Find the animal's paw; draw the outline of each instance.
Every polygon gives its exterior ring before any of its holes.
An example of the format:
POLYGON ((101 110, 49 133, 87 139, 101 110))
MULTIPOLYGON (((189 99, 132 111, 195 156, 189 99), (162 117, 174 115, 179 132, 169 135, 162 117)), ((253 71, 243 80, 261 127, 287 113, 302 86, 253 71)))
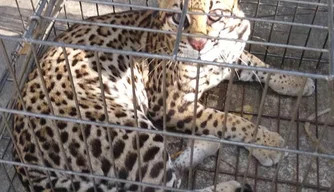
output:
MULTIPOLYGON (((278 163, 282 154, 284 155, 284 157, 288 155, 288 153, 282 153, 278 151, 273 150, 269 150, 257 148, 253 148, 252 155, 259 161, 261 165, 266 166, 272 166, 278 163)), ((261 126, 259 126, 259 128, 256 142, 254 143, 267 146, 278 147, 282 147, 284 144, 284 140, 278 133, 269 131, 265 127, 261 126)), ((249 148, 246 149, 250 150, 249 148)))
MULTIPOLYGON (((178 168, 179 170, 183 170, 188 169, 192 164, 192 168, 193 167, 201 163, 205 158, 213 155, 218 151, 219 147, 219 143, 212 142, 201 140, 194 140, 193 161, 191 165, 190 166, 191 152, 191 144, 190 140, 189 140, 187 148, 177 157, 174 163, 174 166, 178 168)), ((206 137, 215 137, 210 135, 209 135, 206 137)))
MULTIPOLYGON (((218 192, 241 192, 242 190, 241 184, 239 182, 235 181, 227 181, 229 182, 225 182, 218 184, 217 183, 216 190, 218 192)), ((214 190, 214 186, 213 186, 198 190, 196 191, 198 192, 213 192, 214 190)), ((243 188, 244 190, 244 192, 252 192, 252 189, 250 185, 249 184, 245 184, 243 188)))
POLYGON ((305 96, 309 96, 314 93, 315 89, 315 85, 313 80, 309 78, 307 78, 307 81, 305 87, 303 91, 303 95, 305 96))
MULTIPOLYGON (((269 86, 276 92, 283 95, 294 96, 298 96, 298 94, 303 87, 303 85, 304 77, 286 75, 276 74, 275 74, 271 76, 271 79, 269 83, 269 86)), ((312 79, 308 78, 307 77, 307 81, 303 91, 303 96, 307 96, 312 95, 315 89, 314 81, 312 79)))

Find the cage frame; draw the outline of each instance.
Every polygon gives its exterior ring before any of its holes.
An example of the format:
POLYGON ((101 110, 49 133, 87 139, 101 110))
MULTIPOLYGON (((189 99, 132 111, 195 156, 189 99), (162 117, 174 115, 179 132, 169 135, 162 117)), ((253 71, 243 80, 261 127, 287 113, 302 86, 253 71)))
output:
MULTIPOLYGON (((39 46, 58 46, 63 48, 68 47, 89 50, 95 53, 100 52, 118 53, 126 55, 173 60, 176 61, 197 63, 203 65, 217 65, 234 69, 241 69, 263 71, 271 74, 276 73, 299 76, 328 81, 329 87, 333 88, 334 74, 334 65, 333 12, 333 2, 328 0, 328 4, 324 3, 292 0, 284 0, 280 2, 286 2, 306 5, 310 5, 328 8, 328 26, 324 26, 309 24, 252 18, 245 17, 253 22, 268 22, 272 24, 285 24, 291 26, 305 27, 324 30, 328 30, 328 37, 322 49, 318 48, 306 47, 308 39, 305 46, 297 46, 286 44, 257 42, 251 39, 246 41, 247 44, 254 45, 260 44, 266 46, 280 47, 287 49, 297 49, 305 51, 309 51, 320 52, 319 63, 322 58, 322 54, 329 54, 328 58, 329 66, 328 74, 319 74, 268 68, 259 68, 248 66, 238 66, 228 63, 211 62, 179 57, 177 54, 177 49, 181 35, 203 37, 198 35, 184 34, 181 26, 175 34, 178 38, 172 55, 160 55, 149 53, 142 53, 83 45, 77 45, 54 42, 46 40, 52 29, 54 22, 93 24, 92 22, 69 19, 58 19, 57 15, 65 4, 65 0, 40 0, 34 10, 34 14, 30 18, 29 24, 22 37, 12 37, 4 35, 0 35, 0 52, 7 53, 3 41, 4 40, 17 42, 16 53, 28 44, 31 48, 23 68, 30 69, 34 63, 38 63, 38 58, 42 50, 39 46), (34 32, 39 28, 47 33, 42 34, 42 38, 34 38, 34 32), (329 45, 327 49, 324 48, 327 41, 329 45), (38 44, 38 48, 34 47, 38 44)), ((119 125, 89 121, 85 120, 26 112, 12 109, 14 103, 12 99, 5 107, 0 106, 1 118, 0 116, 1 127, 5 127, 10 133, 10 114, 20 114, 25 116, 34 117, 46 118, 54 120, 60 120, 82 124, 88 124, 140 132, 153 133, 161 134, 165 136, 179 137, 194 140, 203 140, 220 143, 220 145, 229 144, 239 146, 274 150, 309 156, 313 158, 319 158, 334 159, 334 154, 318 153, 318 145, 314 152, 304 151, 296 149, 287 149, 279 147, 270 147, 253 144, 248 144, 220 139, 209 138, 192 135, 166 132, 165 127, 163 131, 141 129, 119 125)), ((97 179, 100 178, 122 182, 136 184, 142 186, 148 186, 162 189, 171 190, 171 188, 133 181, 127 181, 115 178, 105 178, 98 175, 78 173, 66 170, 60 170, 10 161, 0 158, 0 162, 3 166, 8 165, 20 165, 28 168, 32 167, 50 171, 59 171, 68 174, 75 174, 97 179)), ((123 6, 132 8, 149 9, 161 11, 176 11, 138 5, 112 2, 103 2, 96 0, 72 0, 70 1, 98 4, 106 4, 110 6, 123 6)), ((2 76, 0 83, 0 93, 9 76, 16 77, 13 66, 16 65, 18 54, 14 55, 10 58, 5 54, 5 63, 9 71, 2 76)), ((296 106, 291 118, 287 118, 290 122, 289 130, 293 129, 293 124, 296 120, 302 93, 298 95, 296 106)), ((263 93, 260 106, 260 110, 256 113, 257 117, 256 125, 259 125, 262 115, 264 103, 262 102, 267 94, 268 84, 266 84, 263 93)), ((118 26, 110 24, 101 24, 93 23, 97 25, 137 30, 146 30, 150 32, 162 32, 159 30, 141 29, 131 26, 118 26)), ((18 79, 17 86, 21 89, 28 75, 24 70, 18 79)), ((325 131, 327 126, 333 126, 329 118, 322 124, 318 124, 318 120, 310 121, 297 119, 318 125, 323 125, 325 131)), ((281 181, 277 180, 279 168, 282 162, 282 159, 279 164, 274 178, 272 184, 277 192, 277 184, 281 181)), ((243 176, 243 182, 245 182, 245 178, 249 177, 248 170, 242 175, 236 170, 235 175, 243 176)), ((183 22, 186 14, 198 14, 190 12, 188 13, 185 9, 180 11, 183 22)), ((300 188, 307 185, 304 181, 292 183, 300 188)), ((181 190, 172 189, 175 191, 191 191, 190 189, 192 184, 189 177, 188 185, 189 190, 181 190)), ((10 179, 9 192, 11 188, 15 189, 12 183, 14 179, 10 179)), ((334 180, 332 186, 327 190, 331 192, 334 188, 334 180)), ((5 170, 6 176, 10 178, 9 173, 5 170)), ((232 80, 229 80, 229 86, 232 86, 232 80)), ((195 105, 196 106, 198 95, 196 94, 195 105)), ((218 168, 214 174, 220 173, 218 168)), ((233 112, 226 107, 226 111, 233 112)), ((0 139, 6 137, 1 134, 0 139)), ((164 111, 166 111, 166 107, 164 103, 164 111)), ((324 136, 325 132, 319 133, 324 136)), ((193 172, 191 168, 189 175, 193 172)), ((333 104, 330 108, 334 109, 333 104)), ((10 141, 11 137, 6 139, 10 141)), ((0 131, 4 132, 5 128, 0 131)), ((7 145, 6 150, 10 147, 7 145)), ((20 94, 18 92, 13 95, 20 94)), ((333 89, 330 94, 332 95, 333 89)))

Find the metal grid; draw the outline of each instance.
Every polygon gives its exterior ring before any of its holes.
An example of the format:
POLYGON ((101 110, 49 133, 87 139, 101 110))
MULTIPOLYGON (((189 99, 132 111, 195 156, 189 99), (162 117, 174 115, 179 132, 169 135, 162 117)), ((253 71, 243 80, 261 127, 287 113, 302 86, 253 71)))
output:
MULTIPOLYGON (((333 62, 333 8, 333 2, 317 0, 302 1, 286 0, 282 1, 264 0, 242 0, 241 5, 252 24, 252 35, 248 42, 248 50, 277 69, 263 68, 257 70, 271 73, 278 72, 284 74, 298 75, 316 79, 316 90, 314 96, 302 99, 301 94, 296 98, 289 98, 275 94, 269 91, 267 86, 256 85, 224 83, 202 97, 202 101, 206 106, 243 115, 252 115, 257 124, 265 125, 270 128, 283 134, 285 139, 290 138, 287 144, 288 148, 274 148, 195 136, 150 130, 139 130, 143 132, 160 133, 170 138, 169 145, 182 147, 182 138, 189 139, 200 139, 222 143, 221 152, 215 157, 210 158, 196 170, 190 170, 188 180, 184 178, 183 187, 201 188, 212 185, 216 181, 235 179, 241 182, 247 181, 258 191, 333 191, 334 181, 333 150, 328 154, 318 152, 319 145, 314 148, 308 143, 303 127, 308 122, 312 124, 312 131, 321 139, 321 145, 326 145, 329 149, 334 149, 331 141, 334 136, 333 124, 331 114, 326 117, 317 117, 318 112, 332 105, 333 91, 332 78, 334 73, 333 62), (270 168, 262 167, 243 150, 234 146, 244 146, 290 152, 289 158, 281 160, 278 166, 270 168), (251 102, 256 109, 252 113, 241 110, 243 106, 251 102), (313 121, 307 117, 314 113, 316 117, 313 121)), ((74 0, 65 2, 41 0, 37 2, 30 1, 31 14, 29 28, 21 7, 27 6, 17 1, 15 3, 22 26, 14 32, 18 36, 0 35, 0 48, 3 58, 0 86, 1 100, 0 110, 1 114, 0 139, 1 170, 3 191, 22 191, 12 165, 19 164, 12 161, 10 153, 11 141, 9 131, 11 114, 20 114, 75 122, 85 124, 92 124, 111 127, 107 124, 47 115, 29 113, 12 109, 13 101, 9 98, 16 98, 16 84, 20 86, 24 83, 28 73, 45 47, 54 46, 80 48, 88 50, 119 53, 136 56, 144 56, 154 58, 170 59, 235 68, 250 69, 255 69, 247 66, 237 66, 227 63, 216 63, 178 57, 176 48, 173 55, 162 55, 138 53, 129 51, 107 49, 94 47, 63 44, 52 42, 52 38, 74 23, 89 23, 81 19, 108 12, 129 9, 156 9, 154 2, 143 1, 109 2, 88 0, 82 1, 74 0), (25 51, 25 45, 30 44, 34 45, 32 49, 25 54, 19 54, 25 51), (18 44, 14 49, 8 48, 8 42, 18 44), (35 36, 37 30, 40 36, 35 36), (18 74, 13 78, 14 73, 18 74)), ((105 178, 100 176, 73 172, 75 174, 112 180, 120 180, 116 178, 105 178)), ((131 127, 112 125, 113 127, 130 130, 137 130, 131 127)), ((130 26, 121 26, 109 25, 111 27, 134 28, 130 26)), ((50 169, 41 166, 41 169, 53 171, 65 171, 50 169)), ((96 25, 106 25, 98 23, 90 23, 96 25)), ((133 29, 151 31, 151 29, 133 29)), ((176 33, 180 37, 181 29, 176 33)), ((182 14, 184 20, 185 8, 182 14)), ((166 33, 171 32, 155 31, 166 33)), ((191 36, 191 34, 181 34, 191 36)), ((141 184, 145 186, 150 184, 141 184)))

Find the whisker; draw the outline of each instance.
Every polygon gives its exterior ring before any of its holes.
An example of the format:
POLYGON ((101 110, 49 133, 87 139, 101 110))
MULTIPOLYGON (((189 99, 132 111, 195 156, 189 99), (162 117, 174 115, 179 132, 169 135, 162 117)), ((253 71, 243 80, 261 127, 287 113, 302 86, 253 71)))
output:
MULTIPOLYGON (((165 48, 167 46, 163 47, 162 47, 151 52, 152 53, 156 53, 157 51, 161 51, 160 50, 165 48)), ((152 59, 149 63, 147 63, 147 66, 150 66, 155 60, 156 62, 156 59, 152 59)), ((146 58, 142 61, 148 62, 147 61, 151 58, 146 58)), ((148 74, 149 75, 157 68, 155 67, 153 71, 148 74)))
POLYGON ((154 68, 151 72, 150 70, 150 74, 149 72, 148 76, 152 74, 152 72, 154 72, 164 61, 165 60, 161 60, 154 68))
MULTIPOLYGON (((159 80, 162 74, 163 74, 163 70, 161 70, 160 74, 159 74, 158 78, 159 80)), ((166 67, 168 67, 168 63, 169 64, 173 61, 169 61, 166 63, 166 67)))
MULTIPOLYGON (((263 90, 263 86, 259 77, 254 70, 250 71, 256 76, 257 81, 261 86, 263 90)), ((239 58, 242 63, 246 65, 249 63, 245 61, 240 57, 241 58, 239 58)), ((248 61, 251 62, 251 60, 248 61)))
POLYGON ((258 76, 253 70, 252 72, 256 77, 256 78, 261 86, 262 90, 264 88, 259 77, 258 76))

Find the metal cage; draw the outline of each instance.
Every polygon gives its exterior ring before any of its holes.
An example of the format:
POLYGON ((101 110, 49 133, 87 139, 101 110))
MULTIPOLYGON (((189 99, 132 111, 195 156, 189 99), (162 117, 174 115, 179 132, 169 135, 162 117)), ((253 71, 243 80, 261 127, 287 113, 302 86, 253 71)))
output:
MULTIPOLYGON (((205 138, 208 140, 221 143, 221 153, 207 159, 184 179, 182 191, 187 191, 212 185, 216 179, 221 180, 229 180, 233 179, 251 184, 255 191, 334 191, 334 124, 331 111, 333 104, 334 51, 333 26, 333 1, 329 0, 240 0, 240 4, 246 15, 252 24, 252 33, 247 45, 246 49, 273 67, 257 69, 255 70, 314 78, 316 85, 315 94, 309 97, 285 97, 272 92, 265 86, 259 83, 248 84, 223 82, 217 87, 202 96, 201 101, 205 106, 245 116, 282 134, 287 141, 285 147, 272 149, 284 152, 289 152, 289 156, 281 160, 277 166, 271 167, 263 167, 242 148, 245 144, 231 141, 205 138), (308 137, 305 130, 306 125, 315 137, 308 137), (252 106, 253 110, 249 111, 245 110, 245 105, 252 106), (191 184, 187 186, 189 180, 191 184)), ((0 191, 24 191, 13 166, 20 164, 13 161, 11 156, 12 142, 9 132, 12 128, 12 114, 20 114, 36 117, 42 117, 88 124, 93 122, 48 115, 30 113, 13 109, 14 99, 23 85, 37 58, 49 46, 76 47, 95 51, 114 52, 131 55, 138 55, 139 53, 120 50, 112 50, 96 47, 67 45, 50 41, 74 23, 88 23, 90 22, 82 20, 91 16, 131 9, 156 9, 156 2, 148 0, 44 0, 36 1, 2 0, 0 10, 0 50, 1 56, 0 75, 0 191)), ((202 139, 198 136, 172 133, 161 131, 168 139, 167 147, 173 152, 182 148, 184 144, 184 139, 202 139)), ((193 61, 173 55, 166 55, 160 56, 144 53, 145 57, 160 57, 164 59, 174 59, 184 61, 193 61)), ((254 69, 253 67, 197 61, 198 63, 220 65, 233 68, 254 69)), ((247 144, 248 147, 265 148, 252 144, 247 144)), ((119 126, 124 129, 137 129, 119 126)), ((89 23, 96 25, 104 25, 98 23, 89 23)), ((45 166, 40 169, 49 170, 45 166)), ((98 178, 96 174, 89 176, 98 178)), ((121 28, 132 26, 117 26, 121 28)), ((66 171, 71 174, 80 174, 66 171)), ((28 167, 33 165, 24 165, 28 167)))

